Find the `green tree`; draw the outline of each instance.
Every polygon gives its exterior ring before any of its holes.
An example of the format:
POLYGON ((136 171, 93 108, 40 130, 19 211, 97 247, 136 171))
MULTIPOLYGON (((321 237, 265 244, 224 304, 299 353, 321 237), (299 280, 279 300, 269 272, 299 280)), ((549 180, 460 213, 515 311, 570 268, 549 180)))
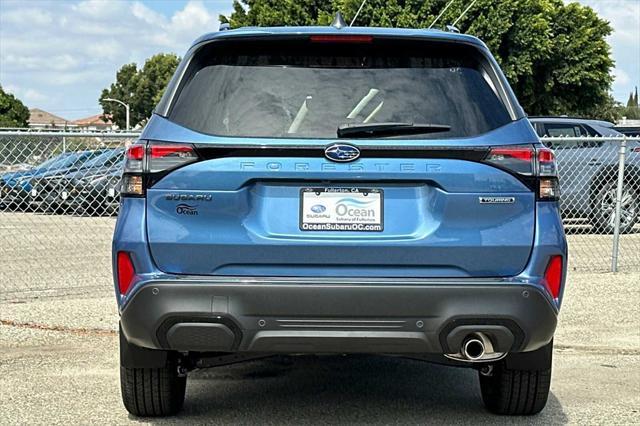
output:
POLYGON ((29 110, 23 103, 12 94, 4 91, 1 85, 0 87, 0 127, 28 127, 28 120, 30 115, 29 110))
POLYGON ((630 120, 639 120, 640 118, 640 108, 636 107, 625 107, 627 108, 622 108, 619 112, 619 116, 621 117, 625 117, 630 120))
POLYGON ((122 66, 116 75, 116 81, 107 88, 102 91, 99 101, 103 109, 103 114, 111 116, 113 121, 121 128, 126 128, 126 113, 124 107, 120 104, 103 100, 107 98, 118 99, 130 105, 130 121, 132 127, 144 123, 150 117, 155 106, 163 95, 164 91, 180 60, 175 54, 157 54, 146 60, 144 66, 140 69, 133 63, 122 66))
POLYGON ((634 104, 633 106, 637 107, 635 108, 639 107, 638 90, 637 85, 635 88, 634 104))
POLYGON ((626 104, 627 107, 631 107, 635 106, 635 102, 634 93, 635 92, 631 91, 628 100, 626 104))
MULTIPOLYGON (((575 3, 566 4, 561 0, 478 0, 456 24, 462 32, 478 36, 486 43, 496 57, 525 110, 531 115, 568 114, 611 119, 612 104, 608 94, 612 81, 611 71, 613 63, 606 38, 612 30, 608 23, 600 18, 591 8, 575 3)), ((279 25, 327 25, 336 11, 340 10, 348 23, 361 5, 361 0, 241 0, 234 0, 234 13, 229 16, 221 16, 221 21, 230 23, 234 27, 252 25, 256 26, 279 25)), ((450 0, 368 0, 354 25, 369 26, 427 28, 450 0)), ((455 1, 434 26, 440 28, 457 20, 470 3, 466 1, 455 1)))

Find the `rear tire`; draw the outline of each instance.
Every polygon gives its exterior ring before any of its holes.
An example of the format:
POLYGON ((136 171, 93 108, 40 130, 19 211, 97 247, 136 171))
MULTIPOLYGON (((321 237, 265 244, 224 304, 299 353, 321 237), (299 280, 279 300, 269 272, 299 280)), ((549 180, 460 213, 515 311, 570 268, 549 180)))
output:
POLYGON ((544 368, 532 370, 509 369, 505 361, 495 364, 490 375, 479 374, 482 398, 487 409, 495 414, 506 415, 530 415, 537 414, 545 407, 550 389, 551 375, 551 350, 548 356, 540 362, 544 368))
POLYGON ((169 416, 178 413, 182 408, 185 396, 186 378, 178 376, 178 370, 176 362, 167 362, 166 367, 156 368, 138 368, 120 367, 121 390, 123 402, 127 411, 135 416, 169 416))

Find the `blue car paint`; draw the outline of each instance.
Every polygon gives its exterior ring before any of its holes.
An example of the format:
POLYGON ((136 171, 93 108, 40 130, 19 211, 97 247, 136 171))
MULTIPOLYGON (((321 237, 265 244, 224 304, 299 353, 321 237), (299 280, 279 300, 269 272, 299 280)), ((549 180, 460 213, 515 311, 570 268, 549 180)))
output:
MULTIPOLYGON (((113 252, 129 251, 139 279, 127 296, 120 296, 116 283, 116 292, 121 307, 149 280, 175 279, 195 275, 284 275, 319 276, 470 277, 500 277, 501 283, 525 283, 544 289, 544 273, 550 255, 562 255, 566 263, 567 247, 556 202, 537 202, 533 193, 514 177, 492 166, 459 160, 385 160, 389 168, 381 170, 373 162, 362 159, 352 164, 337 164, 324 159, 304 159, 304 169, 296 169, 296 160, 276 158, 224 158, 191 164, 169 174, 148 191, 147 199, 123 198, 113 241, 113 252), (321 234, 303 233, 297 229, 297 210, 287 211, 297 203, 297 190, 312 180, 353 179, 349 186, 369 186, 376 181, 397 204, 387 206, 385 232, 368 234, 326 232, 321 234), (198 204, 198 216, 177 219, 166 199, 167 193, 211 193, 213 201, 210 205, 198 204), (479 193, 515 197, 514 211, 499 205, 484 213, 472 203, 479 193), (431 202, 442 202, 449 210, 444 229, 426 206, 431 202), (413 218, 404 216, 403 203, 421 213, 413 218), (397 186, 394 181, 416 180, 423 184, 397 186), (297 181, 289 186, 266 183, 285 179, 297 181), (453 250, 457 264, 447 260, 446 250, 453 250), (436 262, 421 266, 429 256, 441 256, 436 262), (284 200, 287 210, 274 205, 275 200, 284 200), (270 209, 276 210, 280 215, 269 216, 270 209), (301 250, 306 250, 306 257, 300 257, 301 250), (274 248, 283 250, 272 254, 274 248)), ((339 142, 361 147, 368 145, 475 147, 539 144, 537 136, 517 104, 515 121, 485 134, 469 138, 420 140, 416 139, 355 140, 343 139, 339 142)), ((142 140, 219 145, 224 144, 255 146, 328 146, 333 140, 219 137, 196 132, 173 123, 162 116, 166 113, 161 104, 143 131, 142 140)), ((192 52, 203 43, 231 37, 258 37, 262 35, 336 34, 333 28, 295 28, 249 29, 204 35, 188 51, 192 52)), ((341 34, 366 34, 449 40, 473 44, 486 51, 484 44, 474 37, 435 31, 348 28, 341 34)), ((505 83, 505 91, 512 97, 511 89, 505 83)))
MULTIPOLYGON (((129 252, 137 274, 137 280, 133 285, 127 295, 120 295, 117 282, 117 278, 114 274, 114 288, 119 307, 123 309, 132 296, 150 281, 156 282, 164 280, 178 280, 186 275, 166 273, 159 270, 151 255, 148 242, 146 229, 140 226, 140 221, 146 221, 146 200, 138 198, 127 198, 122 200, 112 244, 113 253, 120 251, 129 252)), ((563 255, 566 263, 568 247, 562 228, 562 223, 557 213, 558 205, 553 202, 537 203, 535 213, 535 240, 526 266, 523 271, 514 276, 501 278, 503 285, 528 283, 546 293, 546 289, 543 277, 549 257, 553 255, 563 255)), ((549 295, 549 302, 559 310, 563 300, 564 286, 562 286, 559 300, 555 304, 549 295)), ((468 281, 469 285, 483 285, 482 281, 468 281)), ((116 261, 114 256, 113 261, 113 271, 116 271, 116 261)), ((563 283, 568 269, 564 268, 563 283)))

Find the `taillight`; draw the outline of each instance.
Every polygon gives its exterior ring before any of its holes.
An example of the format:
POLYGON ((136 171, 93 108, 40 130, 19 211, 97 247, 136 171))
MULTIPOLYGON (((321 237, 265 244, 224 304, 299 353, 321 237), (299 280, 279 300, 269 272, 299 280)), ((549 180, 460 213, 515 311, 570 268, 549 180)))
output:
POLYGON ((198 156, 191 145, 177 144, 167 144, 157 145, 153 144, 149 146, 149 172, 154 173, 165 171, 190 163, 197 160, 198 156))
POLYGON ((496 147, 491 149, 484 161, 509 171, 523 176, 535 178, 535 189, 539 200, 552 201, 558 199, 560 194, 555 157, 552 150, 542 147, 535 147, 532 145, 517 145, 513 146, 496 147))
POLYGON ((143 196, 145 192, 145 185, 151 184, 165 173, 178 167, 197 161, 199 158, 193 146, 188 144, 158 143, 154 142, 148 143, 141 142, 129 147, 126 152, 125 163, 121 187, 121 195, 126 196, 143 196))
POLYGON ((144 189, 142 176, 136 175, 123 175, 121 183, 121 192, 120 192, 122 196, 140 196, 144 195, 144 189))
POLYGON ((126 150, 125 167, 125 172, 143 172, 143 163, 146 146, 142 144, 136 144, 131 146, 126 150))
POLYGON ((538 148, 537 151, 538 173, 539 176, 549 176, 556 177, 557 175, 555 156, 552 150, 548 148, 538 148))
POLYGON ((559 298, 563 272, 563 259, 561 255, 556 255, 551 257, 546 268, 544 276, 544 283, 547 289, 553 298, 554 300, 559 298))
POLYGON ((119 291, 121 295, 126 294, 129 289, 135 278, 135 269, 129 253, 121 251, 117 253, 117 275, 119 291))
POLYGON ((502 147, 492 148, 485 160, 486 162, 491 163, 523 175, 533 175, 535 169, 534 154, 535 152, 533 146, 516 146, 512 147, 502 147))

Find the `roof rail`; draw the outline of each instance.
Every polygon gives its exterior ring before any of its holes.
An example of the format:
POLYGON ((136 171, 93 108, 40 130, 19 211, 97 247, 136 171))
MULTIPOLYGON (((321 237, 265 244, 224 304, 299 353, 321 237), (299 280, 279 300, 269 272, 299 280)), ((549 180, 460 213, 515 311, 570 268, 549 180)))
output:
POLYGON ((228 23, 221 23, 219 27, 219 31, 227 31, 231 29, 231 27, 230 23, 226 22, 228 23))

